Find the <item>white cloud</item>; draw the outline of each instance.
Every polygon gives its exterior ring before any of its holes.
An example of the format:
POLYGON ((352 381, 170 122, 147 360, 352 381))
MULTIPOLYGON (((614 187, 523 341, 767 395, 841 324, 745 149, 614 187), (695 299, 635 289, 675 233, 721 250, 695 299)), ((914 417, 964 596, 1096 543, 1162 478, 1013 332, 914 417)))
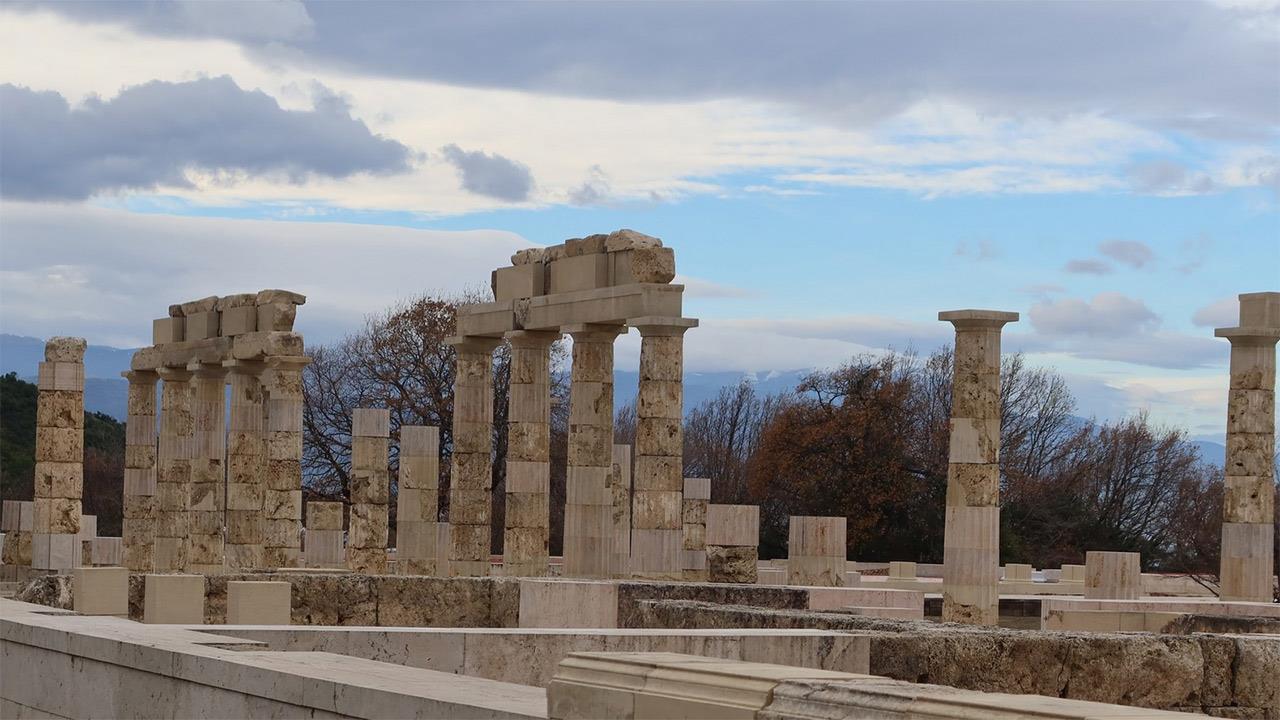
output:
POLYGON ((431 291, 454 292, 487 287, 490 271, 517 249, 531 245, 517 234, 493 230, 447 232, 364 225, 195 218, 137 214, 84 206, 61 206, 5 202, 0 210, 0 234, 5 238, 0 256, 3 303, 0 309, 0 331, 42 337, 56 334, 81 335, 96 343, 126 347, 149 344, 151 319, 164 316, 169 304, 195 298, 282 286, 308 295, 308 303, 299 311, 298 326, 311 344, 327 342, 358 326, 366 314, 377 313, 404 298, 431 291))
POLYGON ((1154 262, 1155 258, 1154 252, 1147 244, 1137 241, 1115 239, 1102 242, 1098 248, 1100 253, 1112 259, 1135 268, 1141 268, 1154 262))
POLYGON ((1236 296, 1223 298, 1196 310, 1192 318, 1193 324, 1200 327, 1233 327, 1238 325, 1239 313, 1239 302, 1236 296))

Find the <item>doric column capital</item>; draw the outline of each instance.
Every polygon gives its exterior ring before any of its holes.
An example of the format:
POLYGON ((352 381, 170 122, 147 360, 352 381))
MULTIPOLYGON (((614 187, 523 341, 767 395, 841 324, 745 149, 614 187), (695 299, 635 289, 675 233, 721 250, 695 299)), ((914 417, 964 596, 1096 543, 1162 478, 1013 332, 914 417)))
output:
POLYGON ((301 370, 312 362, 312 358, 305 356, 270 356, 263 361, 263 365, 268 369, 275 370, 301 370))
POLYGON ((185 367, 161 367, 156 370, 159 377, 167 383, 172 382, 187 382, 192 378, 193 373, 185 367))
POLYGON ((550 331, 539 331, 517 330, 505 333, 504 337, 512 347, 542 348, 548 347, 562 337, 562 333, 550 331))
POLYGON ((627 320, 628 326, 636 328, 642 337, 657 336, 682 336, 689 329, 698 326, 699 320, 692 318, 657 316, 647 316, 627 320))
POLYGON ((222 365, 229 370, 230 373, 242 375, 260 376, 267 366, 264 362, 256 360, 244 360, 232 359, 223 361, 222 365))
POLYGON ((1003 327, 1006 323, 1018 321, 1020 316, 1017 312, 971 309, 961 309, 963 310, 941 311, 938 315, 938 320, 952 322, 957 331, 987 329, 998 330, 1003 327))
POLYGON ((218 379, 225 378, 230 370, 221 363, 206 363, 197 361, 193 361, 188 364, 186 369, 193 374, 196 378, 205 379, 218 379))
POLYGON ((482 336, 454 336, 445 339, 445 343, 454 348, 456 352, 475 353, 491 353, 503 342, 502 338, 482 336))
POLYGON ((583 323, 561 326, 561 332, 570 335, 575 343, 586 342, 598 342, 611 343, 615 341, 618 336, 629 333, 629 329, 626 325, 618 324, 583 323))
POLYGON ((155 385, 159 379, 159 374, 153 370, 132 370, 119 373, 124 378, 132 385, 137 385, 148 384, 155 385))
POLYGON ((1232 346, 1274 346, 1280 338, 1280 327, 1253 326, 1249 327, 1243 327, 1218 328, 1214 330, 1215 337, 1228 339, 1232 346))

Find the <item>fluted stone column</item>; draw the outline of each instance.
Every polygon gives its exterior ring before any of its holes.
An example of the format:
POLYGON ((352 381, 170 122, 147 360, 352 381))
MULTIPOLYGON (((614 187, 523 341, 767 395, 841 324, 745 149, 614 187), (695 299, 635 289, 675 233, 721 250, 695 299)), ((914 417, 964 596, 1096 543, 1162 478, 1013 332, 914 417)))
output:
POLYGON ((450 500, 449 520, 451 541, 449 574, 455 576, 486 576, 490 569, 490 537, 492 477, 493 395, 492 352, 502 342, 494 337, 452 337, 449 342, 455 348, 456 358, 450 500))
POLYGON ((214 365, 194 363, 187 367, 193 373, 191 407, 193 430, 190 466, 191 482, 190 488, 189 553, 187 568, 190 572, 205 574, 220 574, 224 568, 224 514, 226 426, 226 378, 228 370, 220 364, 214 365))
POLYGON ((45 361, 39 363, 34 480, 34 522, 31 540, 31 567, 42 570, 64 570, 81 565, 81 531, 84 443, 84 372, 83 357, 86 345, 82 338, 54 337, 45 344, 45 361))
POLYGON ((598 325, 572 325, 562 329, 573 337, 572 356, 563 555, 563 575, 567 577, 606 578, 611 575, 613 527, 613 497, 609 482, 613 467, 613 389, 614 343, 618 335, 627 332, 624 326, 598 325))
POLYGON ((121 373, 128 381, 122 536, 125 566, 132 572, 151 572, 154 568, 154 543, 157 513, 156 490, 156 384, 159 379, 158 373, 151 371, 133 371, 121 373))
POLYGON ((157 466, 157 520, 154 562, 155 570, 159 572, 185 571, 189 561, 191 486, 191 464, 194 427, 192 408, 191 381, 193 374, 185 368, 161 368, 158 372, 162 380, 160 430, 157 466))
POLYGON ((1275 524, 1274 489, 1276 346, 1280 337, 1280 292, 1240 294, 1240 327, 1216 329, 1215 335, 1231 342, 1223 520, 1220 568, 1220 595, 1223 600, 1270 602, 1273 596, 1272 577, 1275 572, 1274 543, 1275 524))
POLYGON ((263 563, 264 567, 301 567, 302 497, 302 474, 303 370, 311 359, 304 357, 279 356, 266 359, 262 381, 266 398, 264 423, 266 456, 266 475, 263 496, 264 520, 263 547, 263 563))
POLYGON ((683 469, 682 465, 683 353, 683 335, 697 320, 683 318, 649 317, 636 319, 628 324, 638 329, 642 337, 640 360, 632 523, 632 576, 639 578, 661 580, 679 580, 682 575, 683 524, 682 519, 683 469))
POLYGON ((516 331, 505 335, 511 348, 508 421, 503 574, 507 576, 537 577, 548 575, 549 498, 550 494, 550 347, 561 335, 551 332, 516 331))
POLYGON ((229 381, 231 394, 228 420, 226 542, 226 567, 230 570, 249 570, 263 568, 264 510, 263 504, 266 474, 265 404, 261 377, 264 367, 260 362, 230 361, 224 364, 230 369, 229 381))
POLYGON ((629 577, 630 567, 632 480, 631 445, 615 444, 612 450, 613 459, 609 483, 612 501, 613 544, 612 549, 611 576, 615 578, 629 577))
POLYGON ((356 572, 382 574, 386 572, 389 517, 389 446, 390 422, 388 409, 357 409, 353 411, 350 489, 351 504, 347 553, 348 568, 356 572))
POLYGON ((956 330, 953 370, 953 389, 944 542, 944 621, 988 625, 998 624, 999 536, 1000 348, 1001 329, 1006 323, 1018 321, 1018 313, 981 310, 959 310, 939 313, 939 320, 952 322, 956 330))
POLYGON ((397 528, 396 535, 397 561, 402 575, 439 575, 443 571, 439 564, 438 532, 439 488, 439 428, 432 426, 418 426, 400 425, 397 528))

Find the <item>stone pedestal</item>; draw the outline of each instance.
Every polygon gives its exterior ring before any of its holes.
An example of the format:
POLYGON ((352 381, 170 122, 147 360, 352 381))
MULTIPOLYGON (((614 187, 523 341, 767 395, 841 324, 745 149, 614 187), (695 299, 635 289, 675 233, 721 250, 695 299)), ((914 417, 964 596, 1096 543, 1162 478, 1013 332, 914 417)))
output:
POLYGON ((707 511, 711 495, 710 478, 686 478, 684 481, 682 507, 683 536, 682 561, 683 578, 685 581, 704 582, 708 581, 706 530, 707 511))
POLYGON ((229 581, 227 585, 226 598, 226 625, 291 625, 291 583, 283 581, 229 581))
POLYGON ((397 560, 402 574, 417 575, 440 575, 444 572, 437 562, 440 551, 437 547, 439 491, 439 428, 431 426, 413 426, 401 425, 400 433, 399 476, 397 505, 397 560))
POLYGON ((939 320, 953 322, 956 332, 953 366, 952 410, 944 540, 944 580, 943 621, 996 626, 998 619, 999 543, 999 517, 1000 349, 1001 327, 1018 319, 1018 313, 982 310, 960 310, 939 313, 939 320))
POLYGON ((226 565, 229 570, 250 570, 263 568, 263 546, 265 527, 264 508, 267 462, 265 428, 265 400, 261 377, 264 368, 261 363, 235 360, 223 363, 229 369, 230 411, 228 420, 227 460, 226 565))
POLYGON ((789 517, 788 558, 788 584, 793 585, 831 587, 843 587, 846 561, 847 519, 842 517, 793 516, 789 517))
POLYGON ((171 624, 198 625, 204 623, 205 578, 201 575, 181 574, 150 574, 145 576, 144 585, 144 602, 143 623, 152 624, 171 624))
POLYGON ((306 504, 305 558, 307 567, 328 568, 336 568, 345 567, 345 555, 343 525, 343 503, 311 501, 306 504))
POLYGON ((456 352, 453 429, 449 520, 451 541, 449 574, 453 576, 484 576, 490 573, 491 523, 493 404, 492 352, 502 341, 486 337, 460 337, 449 340, 456 352))
POLYGON ((192 373, 184 368, 164 368, 158 371, 162 380, 160 430, 157 465, 157 514, 154 561, 154 570, 162 572, 181 572, 186 570, 189 560, 191 489, 191 463, 194 434, 191 387, 192 373))
POLYGON ((1128 552, 1111 552, 1087 551, 1086 556, 1084 598, 1089 599, 1115 599, 1136 600, 1142 596, 1142 585, 1139 553, 1128 552))
MULTIPOLYGON (((302 496, 302 474, 303 370, 311 359, 304 357, 272 357, 266 361, 263 376, 266 405, 264 424, 266 451, 266 480, 263 495, 264 520, 263 563, 265 567, 288 568, 301 566, 302 496)), ((259 311, 273 306, 258 306, 259 311)))
POLYGON ((610 578, 613 561, 614 511, 610 479, 613 469, 613 388, 614 343, 618 335, 626 331, 623 326, 583 326, 562 328, 573 337, 563 555, 564 559, 563 573, 565 577, 610 578))
POLYGON ((1240 294, 1240 327, 1217 329, 1215 335, 1231 342, 1226 462, 1220 574, 1220 595, 1223 600, 1270 602, 1273 596, 1275 512, 1274 489, 1276 344, 1280 337, 1280 292, 1240 294))
POLYGON ((630 567, 632 480, 631 447, 627 445, 615 444, 612 450, 612 463, 609 484, 612 501, 612 516, 613 538, 611 569, 611 576, 615 578, 629 578, 630 567))
POLYGON ((73 570, 72 588, 73 610, 80 615, 107 615, 128 618, 129 569, 119 567, 104 567, 100 568, 80 567, 73 570))
POLYGON ((31 541, 31 567, 40 570, 65 570, 81 565, 81 504, 83 480, 84 438, 84 373, 83 356, 86 345, 82 338, 53 337, 45 345, 45 361, 39 364, 34 479, 34 523, 31 541))
POLYGON ((682 576, 683 523, 682 518, 683 466, 682 462, 683 360, 683 336, 688 329, 697 325, 697 320, 684 318, 648 317, 629 321, 642 335, 640 359, 632 520, 632 576, 643 579, 676 580, 682 576))
POLYGON ((215 365, 193 363, 187 367, 193 374, 191 408, 193 427, 190 465, 191 469, 188 571, 202 574, 218 574, 224 570, 224 536, 223 532, 226 434, 226 377, 228 370, 219 363, 215 365))
POLYGON ((385 409, 355 409, 353 413, 350 489, 351 507, 347 553, 347 565, 352 571, 373 574, 384 574, 386 570, 388 533, 389 475, 389 444, 390 424, 389 411, 385 409))
POLYGON ((549 507, 550 499, 550 347, 560 337, 558 333, 518 331, 505 334, 511 347, 503 556, 503 574, 507 576, 537 577, 548 574, 549 507))
POLYGON ((752 505, 724 505, 708 504, 707 509, 705 531, 708 577, 709 582, 730 583, 756 583, 758 578, 759 507, 752 505))

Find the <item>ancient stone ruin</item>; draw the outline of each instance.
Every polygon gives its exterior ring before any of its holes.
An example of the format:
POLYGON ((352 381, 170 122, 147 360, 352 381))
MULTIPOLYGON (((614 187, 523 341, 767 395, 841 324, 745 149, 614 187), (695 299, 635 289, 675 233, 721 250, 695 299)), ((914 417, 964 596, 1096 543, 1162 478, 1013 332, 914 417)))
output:
POLYGON ((1241 294, 1239 327, 1216 331, 1230 341, 1231 370, 1220 594, 1186 577, 1142 573, 1138 555, 1097 547, 1080 564, 1041 569, 999 561, 1000 335, 1016 313, 969 309, 939 313, 956 331, 943 564, 905 557, 850 560, 845 517, 790 516, 786 558, 760 558, 760 507, 716 503, 716 478, 684 478, 682 461, 683 337, 698 321, 684 317, 673 251, 655 238, 625 230, 520 252, 492 274, 493 301, 462 307, 458 315, 448 518, 440 514, 441 429, 404 424, 394 435, 386 408, 359 408, 352 414, 350 497, 302 502, 303 338, 292 330, 301 295, 277 289, 176 304, 153 325, 154 344, 135 353, 130 372, 122 538, 98 538, 92 516, 82 515, 84 341, 51 338, 39 374, 36 487, 32 500, 5 499, 1 521, 6 598, 0 598, 0 715, 7 717, 500 717, 1011 718, 1184 717, 1186 712, 1280 720, 1280 606, 1272 602, 1275 347, 1280 335, 1280 292, 1241 294), (564 557, 549 556, 551 345, 566 334, 572 337, 564 557), (511 348, 503 556, 491 556, 493 352, 503 342, 511 348), (635 446, 614 444, 614 340, 635 327, 642 342, 635 446), (394 486, 395 547, 388 547, 394 486))

